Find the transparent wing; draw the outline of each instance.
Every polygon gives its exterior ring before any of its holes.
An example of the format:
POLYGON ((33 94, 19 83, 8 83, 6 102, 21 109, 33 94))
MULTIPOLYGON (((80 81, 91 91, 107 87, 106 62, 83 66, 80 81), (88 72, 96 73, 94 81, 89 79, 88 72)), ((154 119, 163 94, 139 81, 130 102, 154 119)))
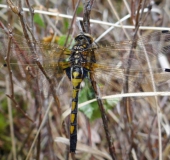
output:
POLYGON ((133 69, 129 70, 128 74, 127 74, 125 69, 114 68, 108 64, 106 65, 93 64, 93 71, 91 71, 97 83, 103 91, 104 96, 105 95, 109 95, 115 93, 115 94, 124 92, 124 88, 126 84, 127 85, 129 86, 128 92, 153 92, 152 82, 156 85, 157 89, 157 91, 169 91, 169 85, 168 83, 170 79, 170 74, 169 72, 165 72, 163 69, 159 68, 152 68, 153 78, 152 80, 152 77, 150 73, 149 69, 141 70, 143 71, 133 69))
POLYGON ((22 71, 22 78, 26 78, 27 80, 34 81, 38 80, 40 88, 39 86, 40 93, 44 92, 46 95, 50 93, 50 85, 54 85, 56 89, 57 94, 61 92, 61 90, 58 90, 59 86, 65 86, 62 88, 70 87, 70 84, 68 79, 67 78, 63 78, 65 74, 63 70, 68 67, 70 66, 68 59, 70 55, 70 51, 65 48, 60 47, 54 44, 46 43, 41 43, 38 41, 31 41, 27 42, 27 40, 22 36, 16 34, 12 34, 12 37, 10 47, 8 45, 9 39, 9 34, 7 33, 2 29, 0 29, 0 50, 1 64, 3 65, 6 63, 4 59, 6 56, 7 52, 10 48, 10 62, 13 72, 17 75, 18 75, 17 71, 22 71))
POLYGON ((139 38, 132 41, 127 41, 111 43, 104 44, 104 42, 101 42, 94 44, 95 47, 94 54, 97 62, 92 65, 89 63, 86 64, 86 68, 90 68, 91 65, 91 72, 94 76, 97 82, 102 89, 104 95, 108 94, 119 93, 124 92, 125 85, 128 85, 128 92, 153 92, 153 84, 154 82, 157 88, 157 91, 168 91, 169 86, 168 81, 170 77, 170 73, 164 71, 164 69, 161 69, 158 63, 158 59, 163 55, 169 56, 168 55, 170 52, 170 31, 156 31, 151 34, 139 38), (149 68, 149 64, 152 71, 152 74, 149 68), (153 74, 153 77, 150 75, 153 74))
MULTIPOLYGON (((39 40, 27 41, 25 38, 25 37, 15 34, 12 33, 12 41, 10 47, 12 52, 11 57, 23 59, 24 63, 23 61, 24 64, 28 63, 32 63, 36 61, 37 60, 41 62, 42 64, 49 61, 55 62, 62 61, 66 60, 70 55, 70 51, 65 48, 52 43, 48 43, 37 41, 39 40), (13 53, 15 52, 16 54, 13 53)), ((9 33, 6 33, 5 30, 1 29, 0 30, 0 47, 1 55, 6 56, 7 50, 8 49, 9 33)))
POLYGON ((119 42, 110 43, 100 42, 94 45, 97 49, 95 51, 95 56, 97 60, 97 62, 101 64, 106 63, 113 64, 111 65, 116 67, 120 66, 125 69, 130 66, 131 69, 140 69, 140 71, 144 63, 146 64, 146 59, 145 52, 149 58, 149 61, 152 62, 157 63, 157 59, 161 57, 162 54, 167 55, 169 54, 170 50, 170 32, 168 31, 156 31, 152 33, 145 36, 143 36, 137 39, 120 42, 119 42))

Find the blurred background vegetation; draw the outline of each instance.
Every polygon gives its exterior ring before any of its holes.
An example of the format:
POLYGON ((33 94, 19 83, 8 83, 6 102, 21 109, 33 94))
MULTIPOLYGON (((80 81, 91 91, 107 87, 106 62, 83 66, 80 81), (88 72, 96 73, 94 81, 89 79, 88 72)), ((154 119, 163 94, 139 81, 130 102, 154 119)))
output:
MULTIPOLYGON (((26 159, 31 146, 49 105, 51 107, 44 125, 33 148, 30 159, 41 159, 45 160, 64 159, 69 159, 68 136, 69 138, 69 118, 64 113, 70 108, 71 100, 71 83, 66 84, 62 94, 59 97, 61 112, 54 102, 50 105, 50 95, 47 99, 41 95, 37 94, 35 87, 36 83, 32 83, 30 78, 24 76, 23 72, 16 67, 12 68, 13 76, 14 89, 16 105, 5 95, 10 91, 9 77, 8 72, 2 68, 4 52, 0 58, 1 65, 0 74, 0 159, 5 160, 21 160, 26 159)), ((107 113, 109 128, 112 137, 117 159, 122 160, 134 159, 147 160, 159 159, 158 127, 157 124, 156 110, 148 101, 136 102, 132 105, 133 114, 133 118, 132 122, 125 121, 123 105, 120 99, 104 100, 107 113)), ((68 33, 70 33, 67 45, 70 49, 73 44, 75 36, 79 34, 79 29, 75 19, 71 26, 72 19, 64 17, 73 15, 76 7, 77 0, 68 1, 64 0, 36 0, 29 1, 30 5, 34 10, 47 11, 51 13, 57 13, 63 15, 54 16, 36 12, 33 16, 33 27, 31 18, 32 14, 28 11, 23 11, 24 19, 28 26, 33 31, 35 38, 48 43, 52 42, 60 46, 64 46, 68 33)), ((102 38, 105 42, 110 42, 127 40, 127 36, 123 30, 132 38, 135 29, 130 27, 135 25, 134 21, 136 17, 135 13, 137 10, 140 2, 144 3, 144 0, 129 1, 123 0, 95 0, 91 12, 91 19, 99 22, 91 22, 91 35, 96 39, 111 27, 111 26, 104 22, 114 23, 118 22, 121 18, 125 17, 132 13, 121 25, 115 27, 102 38)), ((93 102, 80 108, 78 115, 78 142, 76 159, 111 159, 99 111, 97 102, 93 102)), ((170 4, 169 0, 146 0, 143 8, 151 8, 155 12, 150 11, 143 14, 141 26, 147 26, 152 28, 140 30, 140 34, 147 35, 156 27, 160 28, 166 27, 170 27, 170 4)), ((169 106, 170 99, 166 96, 159 99, 159 103, 161 107, 162 115, 162 150, 163 160, 170 159, 169 131, 170 111, 169 106)), ((21 35, 23 32, 19 18, 16 14, 13 13, 9 7, 5 8, 0 5, 0 20, 7 29, 9 24, 14 33, 21 35)), ((88 81, 83 83, 79 104, 85 102, 95 97, 89 82, 88 81)), ((76 12, 76 17, 83 17, 83 7, 86 1, 81 0, 76 12)), ((28 8, 26 1, 22 1, 23 8, 28 8)), ((6 0, 0 0, 0 4, 7 5, 6 0)), ((19 1, 13 1, 16 6, 19 1)))

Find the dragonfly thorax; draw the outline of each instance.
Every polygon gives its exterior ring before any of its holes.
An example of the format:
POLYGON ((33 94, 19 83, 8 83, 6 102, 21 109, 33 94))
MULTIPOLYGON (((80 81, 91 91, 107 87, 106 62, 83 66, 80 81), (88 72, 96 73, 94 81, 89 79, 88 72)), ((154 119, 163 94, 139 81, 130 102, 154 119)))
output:
POLYGON ((83 56, 83 51, 75 50, 77 51, 73 51, 71 55, 69 61, 70 59, 71 66, 81 66, 83 65, 81 64, 86 62, 86 60, 83 56))
MULTIPOLYGON (((76 79, 76 77, 81 79, 82 82, 83 78, 87 77, 87 73, 89 69, 89 67, 86 68, 87 64, 88 62, 92 62, 95 63, 95 58, 93 54, 92 55, 93 51, 92 46, 93 40, 91 36, 87 34, 80 34, 82 35, 78 35, 75 39, 76 42, 74 46, 73 46, 71 51, 72 51, 69 59, 70 65, 70 67, 66 68, 66 73, 69 79, 71 80, 76 79), (76 76, 73 75, 77 75, 77 72, 79 76, 74 77, 76 76)), ((72 84, 75 85, 75 83, 72 84)))
POLYGON ((93 37, 92 39, 91 35, 87 34, 81 34, 75 37, 76 44, 73 46, 73 49, 85 50, 91 47, 93 42, 93 37))
POLYGON ((81 64, 87 62, 85 54, 86 56, 86 51, 92 47, 93 39, 89 34, 81 34, 75 37, 76 44, 72 47, 72 52, 70 58, 71 67, 72 66, 76 66, 74 65, 81 66, 83 65, 81 64))

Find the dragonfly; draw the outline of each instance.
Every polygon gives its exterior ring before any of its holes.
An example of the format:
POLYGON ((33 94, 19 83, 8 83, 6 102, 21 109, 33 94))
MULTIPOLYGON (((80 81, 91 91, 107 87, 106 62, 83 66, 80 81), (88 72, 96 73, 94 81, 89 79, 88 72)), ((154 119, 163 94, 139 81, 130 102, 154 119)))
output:
MULTIPOLYGON (((13 34, 8 33, 4 29, 0 29, 0 52, 1 60, 5 57, 8 49, 9 35, 11 36, 11 41, 10 48, 11 52, 10 63, 12 65, 25 66, 26 73, 33 74, 35 78, 40 80, 45 84, 44 88, 46 93, 50 92, 49 85, 46 79, 50 78, 54 79, 55 91, 58 92, 58 88, 66 88, 72 86, 72 91, 71 98, 72 96, 70 122, 70 152, 75 152, 77 143, 77 126, 78 98, 82 82, 86 78, 92 81, 90 77, 93 77, 100 89, 101 95, 108 95, 112 93, 116 94, 118 93, 122 93, 126 81, 129 86, 128 92, 141 91, 149 91, 153 89, 148 89, 153 81, 159 84, 169 81, 170 74, 161 68, 156 67, 152 67, 153 78, 148 68, 145 51, 152 65, 157 65, 157 59, 163 55, 170 53, 170 31, 157 31, 145 36, 136 39, 119 42, 108 42, 102 41, 96 43, 92 36, 89 34, 82 32, 76 36, 74 45, 70 48, 59 46, 53 43, 47 43, 34 40, 28 42, 23 36, 12 33, 13 34), (42 65, 43 71, 37 66, 37 60, 42 65), (62 81, 66 74, 67 80, 62 81), (48 77, 44 75, 44 71, 47 73, 48 77), (34 53, 32 49, 32 48, 34 48, 34 53)), ((166 87, 158 85, 163 91, 167 90, 167 85, 166 87)))

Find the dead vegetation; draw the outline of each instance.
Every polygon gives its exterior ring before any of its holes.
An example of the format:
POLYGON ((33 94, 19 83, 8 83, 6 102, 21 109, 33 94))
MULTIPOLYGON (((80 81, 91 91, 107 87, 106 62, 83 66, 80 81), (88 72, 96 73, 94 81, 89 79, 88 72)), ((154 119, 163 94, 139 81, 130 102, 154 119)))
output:
MULTIPOLYGON (((169 60, 170 46, 168 33, 166 37, 153 30, 169 29, 170 25, 170 2, 167 0, 148 1, 150 0, 125 1, 95 0, 90 14, 91 24, 91 34, 98 43, 103 46, 110 45, 107 49, 100 49, 101 53, 97 57, 101 64, 110 64, 113 57, 113 67, 109 70, 101 67, 99 72, 97 81, 101 88, 102 95, 112 95, 111 100, 107 97, 103 98, 107 113, 107 124, 111 136, 109 140, 113 144, 112 148, 108 148, 108 142, 103 127, 103 123, 98 113, 97 102, 90 103, 78 113, 78 140, 77 151, 74 158, 79 159, 109 159, 126 160, 130 159, 139 160, 168 160, 170 156, 169 136, 170 132, 169 123, 170 118, 169 115, 169 75, 160 69, 165 64, 159 52, 163 52, 167 61, 169 60), (133 42, 141 36, 144 37, 140 43, 144 42, 146 50, 151 61, 150 65, 157 74, 150 75, 148 63, 144 55, 144 51, 133 42), (123 82, 127 80, 126 76, 122 75, 122 70, 114 69, 121 62, 126 69, 128 66, 132 69, 128 73, 128 84, 123 82), (123 57, 125 51, 133 51, 139 54, 140 60, 138 61, 136 57, 123 57), (130 93, 134 93, 130 99, 125 97, 129 95, 119 93, 130 93), (124 43, 113 43, 116 41, 123 41, 128 40, 124 43), (136 61, 131 61, 131 67, 128 63, 129 58, 136 61), (157 47, 162 43, 162 48, 157 47), (141 71, 136 73, 136 69, 141 71), (115 156, 111 156, 111 151, 115 156), (84 110, 89 111, 85 114, 84 110), (157 36, 148 36, 153 34, 157 36), (143 79, 139 76, 147 78, 143 79)), ((24 1, 13 2, 9 0, 5 1, 1 0, 1 4, 9 5, 7 8, 0 8, 0 27, 6 30, 8 37, 0 29, 0 143, 0 159, 4 160, 41 159, 71 159, 69 152, 69 118, 71 99, 71 85, 67 78, 61 80, 60 73, 60 68, 57 68, 58 72, 56 81, 50 80, 54 74, 49 67, 45 67, 46 63, 58 61, 58 57, 54 57, 46 58, 46 62, 42 60, 48 53, 53 52, 53 55, 58 55, 57 46, 70 48, 73 45, 74 37, 80 33, 76 20, 84 16, 83 8, 87 1, 82 1, 77 5, 78 1, 74 0, 70 1, 64 1, 60 0, 56 1, 24 1), (27 44, 30 37, 32 41, 40 40, 37 46, 27 44), (37 52, 41 53, 42 49, 46 50, 44 55, 36 57, 37 52), (54 89, 59 85, 60 87, 59 93, 54 89), (29 59, 34 59, 34 65, 29 59), (18 52, 23 53, 17 57, 18 52), (25 66, 22 62, 24 56, 24 60, 25 66), (52 45, 48 43, 53 41, 52 45), (7 67, 3 68, 6 63, 7 67)), ((90 87, 85 84, 80 97, 80 102, 88 103, 88 101, 94 98, 90 87)), ((84 106, 81 103, 79 107, 84 106)))

